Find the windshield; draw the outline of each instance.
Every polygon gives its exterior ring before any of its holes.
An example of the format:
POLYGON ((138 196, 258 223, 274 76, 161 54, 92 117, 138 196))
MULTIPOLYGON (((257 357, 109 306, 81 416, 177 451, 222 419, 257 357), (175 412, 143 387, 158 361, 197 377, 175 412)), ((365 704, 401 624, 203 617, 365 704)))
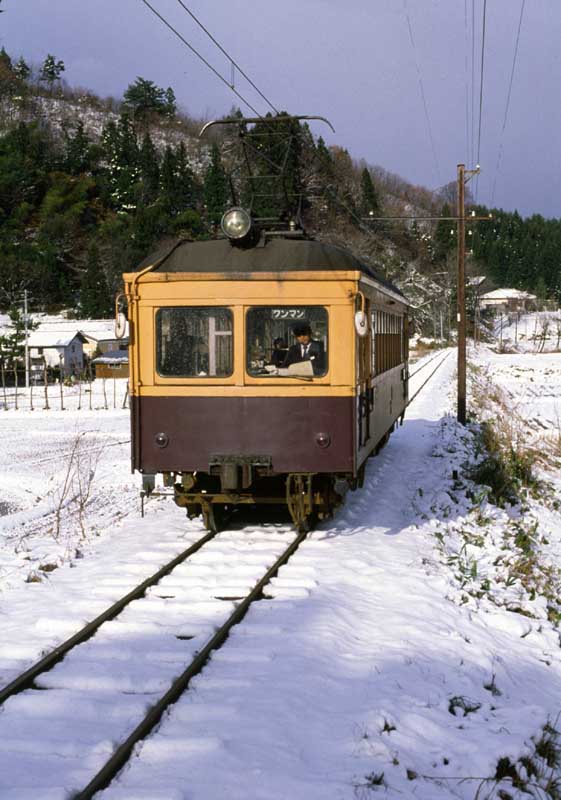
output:
POLYGON ((269 306, 250 308, 247 314, 247 371, 253 377, 304 377, 308 379, 325 375, 328 369, 328 314, 326 308, 319 306, 269 306))
POLYGON ((229 377, 233 371, 233 317, 230 309, 218 307, 177 307, 158 309, 156 316, 157 371, 160 375, 166 377, 229 377))

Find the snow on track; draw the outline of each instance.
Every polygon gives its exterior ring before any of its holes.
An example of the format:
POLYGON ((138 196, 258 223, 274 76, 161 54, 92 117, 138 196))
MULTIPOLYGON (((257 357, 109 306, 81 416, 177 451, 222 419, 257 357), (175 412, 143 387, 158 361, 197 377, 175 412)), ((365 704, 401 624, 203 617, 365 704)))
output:
MULTIPOLYGON (((431 800, 451 797, 473 800, 483 778, 494 775, 498 759, 531 753, 531 737, 558 714, 561 692, 561 650, 552 626, 489 604, 460 606, 452 570, 443 563, 433 537, 438 523, 432 510, 447 495, 459 457, 449 418, 455 357, 450 355, 409 407, 404 422, 377 458, 369 460, 364 489, 348 495, 343 510, 312 533, 270 586, 267 598, 256 604, 152 734, 137 750, 116 781, 98 797, 108 800, 348 800, 378 796, 431 800)), ((170 615, 167 634, 149 611, 109 628, 101 641, 106 663, 92 672, 90 657, 76 661, 76 670, 96 687, 89 701, 71 687, 24 693, 15 698, 22 714, 8 721, 0 710, 0 759, 2 763, 2 800, 66 800, 112 754, 120 731, 129 730, 143 707, 153 700, 162 675, 195 640, 174 638, 204 635, 212 581, 215 596, 234 597, 242 594, 240 583, 253 577, 254 563, 223 555, 220 567, 229 585, 218 581, 217 562, 200 560, 192 578, 151 594, 159 606, 177 602, 182 612, 170 615), (153 642, 149 656, 139 659, 139 639, 153 642), (80 716, 74 715, 74 703, 79 696, 80 716)), ((10 592, 10 632, 21 663, 35 656, 34 610, 42 605, 40 633, 49 644, 64 637, 57 628, 94 614, 155 569, 160 541, 176 553, 201 534, 200 523, 189 523, 171 503, 164 512, 157 503, 135 531, 130 523, 99 541, 87 557, 55 572, 50 583, 32 584, 10 592), (135 546, 146 554, 145 572, 134 557, 135 546), (133 561, 138 578, 117 573, 133 561)), ((437 364, 437 359, 411 379, 410 397, 437 364)), ((233 535, 263 537, 268 529, 248 524, 233 535)), ((51 674, 53 685, 69 687, 77 675, 68 668, 64 678, 51 674)), ((471 510, 467 499, 453 507, 457 522, 471 510)), ((6 677, 14 666, 9 647, 4 652, 6 677)))
MULTIPOLYGON (((404 426, 396 432, 378 458, 370 460, 364 490, 348 497, 344 510, 310 536, 273 583, 269 599, 256 605, 165 719, 156 735, 149 738, 112 786, 100 795, 105 800, 223 800, 336 800, 370 795, 367 776, 383 776, 383 784, 371 790, 386 796, 427 800, 452 797, 473 799, 479 784, 474 778, 493 775, 499 758, 523 754, 529 734, 537 732, 561 696, 561 656, 540 660, 540 648, 521 637, 516 615, 497 609, 477 615, 468 609, 445 601, 451 576, 436 563, 430 522, 422 522, 417 511, 419 499, 437 496, 447 476, 448 461, 431 455, 442 434, 455 360, 450 357, 409 409, 404 426), (453 703, 456 697, 466 698, 476 710, 466 714, 453 703), (484 688, 493 681, 501 695, 484 688)), ((544 635, 543 646, 549 650, 551 642, 544 635)))
POLYGON ((216 537, 147 593, 147 597, 133 602, 115 620, 105 623, 91 640, 71 651, 62 662, 36 680, 38 690, 29 690, 6 701, 0 715, 0 797, 41 797, 56 786, 62 799, 83 787, 112 752, 114 742, 122 740, 143 717, 148 707, 156 701, 234 609, 233 602, 217 598, 227 592, 243 597, 294 538, 294 532, 286 525, 267 530, 228 531, 216 537), (54 693, 57 702, 53 706, 40 701, 54 693))

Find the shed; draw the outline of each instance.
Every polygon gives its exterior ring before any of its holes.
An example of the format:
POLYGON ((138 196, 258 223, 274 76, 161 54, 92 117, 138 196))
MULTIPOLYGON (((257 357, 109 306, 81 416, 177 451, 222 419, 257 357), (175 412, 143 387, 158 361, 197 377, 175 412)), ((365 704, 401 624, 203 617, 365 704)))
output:
POLYGON ((128 351, 110 351, 92 360, 95 370, 95 374, 97 378, 128 378, 129 374, 129 370, 128 351))

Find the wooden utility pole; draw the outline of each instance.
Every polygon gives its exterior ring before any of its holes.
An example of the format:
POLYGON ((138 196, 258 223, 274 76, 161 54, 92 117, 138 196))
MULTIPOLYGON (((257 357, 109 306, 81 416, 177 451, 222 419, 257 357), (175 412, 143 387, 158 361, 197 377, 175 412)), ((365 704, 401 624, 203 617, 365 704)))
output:
MULTIPOLYGON (((473 170, 466 170, 464 164, 457 164, 457 213, 458 235, 458 264, 457 287, 457 314, 458 336, 458 386, 457 409, 457 419, 462 424, 466 424, 466 317, 465 284, 465 184, 473 176, 480 172, 479 165, 473 170)), ((469 218, 470 222, 489 219, 492 217, 476 217, 474 211, 469 218)))
POLYGON ((457 369, 458 375, 457 398, 457 420, 464 425, 466 421, 466 314, 465 291, 465 164, 459 164, 457 168, 457 179, 458 255, 457 286, 457 314, 458 336, 458 362, 457 369))

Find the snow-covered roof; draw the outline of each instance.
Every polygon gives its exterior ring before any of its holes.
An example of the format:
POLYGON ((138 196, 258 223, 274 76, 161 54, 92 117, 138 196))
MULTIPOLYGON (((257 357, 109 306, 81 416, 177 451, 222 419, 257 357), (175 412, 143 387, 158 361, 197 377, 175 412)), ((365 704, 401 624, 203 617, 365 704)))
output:
POLYGON ((69 331, 55 330, 48 330, 40 329, 30 332, 28 341, 29 347, 64 347, 68 346, 76 339, 82 343, 86 341, 84 336, 78 329, 74 328, 69 331))
POLYGON ((527 292, 515 289, 502 288, 504 289, 499 289, 486 293, 481 296, 481 299, 498 300, 508 300, 521 299, 531 300, 536 299, 536 296, 527 292))
POLYGON ((92 364, 128 364, 128 351, 125 350, 121 351, 110 351, 92 360, 92 364))
MULTIPOLYGON (((38 330, 60 331, 80 330, 87 340, 98 342, 112 340, 116 340, 114 328, 115 323, 113 319, 92 320, 80 319, 81 320, 47 321, 40 324, 38 330)), ((128 335, 128 322, 127 327, 126 335, 128 335)))

